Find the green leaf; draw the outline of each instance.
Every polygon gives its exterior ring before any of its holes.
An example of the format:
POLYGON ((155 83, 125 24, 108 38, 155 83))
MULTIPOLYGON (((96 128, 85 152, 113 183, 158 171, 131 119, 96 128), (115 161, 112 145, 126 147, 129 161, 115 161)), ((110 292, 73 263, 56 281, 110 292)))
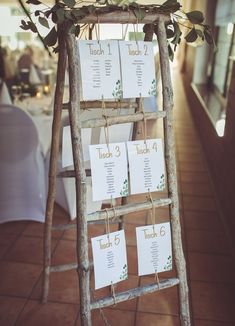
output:
POLYGON ((204 39, 204 35, 202 31, 203 30, 197 29, 195 29, 198 36, 202 38, 203 39, 204 39))
POLYGON ((51 15, 52 11, 50 10, 48 10, 44 12, 45 17, 47 17, 47 18, 51 15))
POLYGON ((177 2, 177 0, 168 0, 161 5, 163 6, 171 6, 176 4, 177 2))
POLYGON ((175 36, 175 32, 174 27, 172 23, 170 23, 166 25, 166 31, 167 39, 172 38, 175 36))
POLYGON ((176 0, 169 0, 165 2, 158 8, 165 10, 164 9, 172 13, 176 12, 176 11, 180 10, 181 6, 181 4, 176 0))
POLYGON ((25 21, 23 20, 21 20, 21 23, 20 28, 24 30, 28 30, 29 28, 25 21))
POLYGON ((204 21, 204 17, 202 12, 195 10, 197 11, 194 11, 186 13, 186 15, 189 20, 192 24, 200 24, 204 21))
POLYGON ((64 13, 66 19, 68 20, 72 20, 72 15, 71 10, 67 11, 69 10, 65 10, 64 13))
POLYGON ((41 2, 37 0, 27 0, 26 3, 29 4, 37 5, 41 4, 41 2))
POLYGON ((75 28, 75 33, 74 33, 76 37, 78 37, 80 33, 80 25, 76 25, 75 28))
POLYGON ((90 14, 94 13, 95 9, 96 9, 95 6, 91 5, 89 5, 88 4, 87 9, 89 13, 90 14))
POLYGON ((176 45, 180 43, 181 39, 182 32, 181 31, 179 27, 179 24, 175 21, 173 22, 174 30, 174 37, 171 41, 172 44, 176 45))
POLYGON ((208 44, 213 44, 213 38, 211 33, 209 29, 205 29, 204 32, 205 39, 208 44))
POLYGON ((135 15, 138 20, 139 21, 143 20, 143 17, 144 19, 146 13, 144 9, 138 8, 136 9, 133 10, 133 11, 135 15))
POLYGON ((54 46, 56 44, 57 40, 57 32, 55 28, 54 26, 44 39, 45 44, 48 46, 54 46))
POLYGON ((76 2, 75 0, 63 0, 63 1, 65 4, 66 5, 71 8, 73 8, 75 6, 76 2))
POLYGON ((74 19, 81 19, 87 15, 87 9, 82 7, 82 8, 77 9, 73 9, 71 12, 72 16, 76 18, 74 19))
POLYGON ((78 30, 77 26, 79 26, 79 33, 80 31, 80 27, 79 25, 75 25, 71 20, 67 23, 69 23, 68 31, 70 34, 74 34, 76 37, 77 32, 78 34, 78 30))
POLYGON ((57 23, 61 23, 63 22, 65 17, 65 13, 64 8, 59 8, 56 12, 57 19, 57 23))
POLYGON ((174 59, 174 53, 170 44, 168 44, 168 52, 169 58, 172 62, 174 59))
POLYGON ((70 34, 75 34, 75 25, 71 25, 68 31, 70 34))
POLYGON ((47 20, 45 17, 41 17, 41 15, 38 19, 39 23, 43 26, 49 29, 50 28, 47 20))
POLYGON ((38 32, 36 26, 33 22, 29 21, 27 23, 29 28, 32 32, 37 33, 38 32))
POLYGON ((53 53, 58 53, 59 51, 59 46, 53 48, 53 53))
POLYGON ((196 32, 195 28, 192 28, 191 30, 185 37, 186 42, 191 43, 195 41, 196 41, 196 40, 198 36, 197 32, 196 32))
POLYGON ((54 24, 55 22, 55 25, 58 21, 58 19, 56 13, 57 12, 52 12, 51 17, 51 18, 54 24))

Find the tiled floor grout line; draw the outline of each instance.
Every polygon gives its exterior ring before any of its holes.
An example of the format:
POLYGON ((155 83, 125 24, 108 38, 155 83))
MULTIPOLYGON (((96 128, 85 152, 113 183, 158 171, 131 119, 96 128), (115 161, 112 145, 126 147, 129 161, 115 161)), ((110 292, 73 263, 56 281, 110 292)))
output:
POLYGON ((28 223, 23 230, 17 235, 15 239, 12 243, 7 249, 1 258, 0 261, 6 261, 5 258, 5 257, 9 251, 13 248, 18 240, 22 235, 28 225, 28 223))
MULTIPOLYGON (((187 231, 185 219, 185 215, 184 204, 183 195, 184 195, 181 184, 183 182, 181 172, 182 174, 182 170, 179 170, 178 173, 179 178, 178 179, 179 187, 181 190, 181 194, 180 192, 179 197, 181 201, 182 218, 181 220, 183 224, 183 229, 181 232, 183 233, 185 244, 184 256, 185 256, 186 266, 188 285, 189 294, 188 292, 189 299, 189 303, 191 319, 191 325, 193 326, 194 324, 194 312, 193 303, 192 292, 191 281, 190 277, 191 273, 189 258, 188 243, 187 231)), ((176 160, 179 159, 179 148, 176 148, 176 160)), ((176 121, 177 124, 180 124, 180 121, 176 121)))
MULTIPOLYGON (((26 306, 29 301, 30 300, 34 300, 34 299, 31 298, 31 297, 33 293, 33 292, 38 284, 39 284, 41 277, 43 277, 43 264, 39 264, 42 265, 42 270, 37 280, 31 290, 30 293, 27 298, 26 301, 18 315, 16 320, 14 324, 14 326, 18 324, 17 323, 26 306)), ((60 240, 63 235, 64 231, 63 231, 60 237, 55 240, 57 240, 57 244, 55 246, 54 250, 52 251, 51 258, 52 258, 54 252, 58 245, 60 240)), ((41 296, 40 299, 35 300, 36 301, 40 301, 41 300, 41 296)), ((49 294, 48 295, 49 297, 49 294)))
POLYGON ((193 326, 194 324, 193 315, 194 317, 193 303, 192 296, 192 292, 190 278, 190 266, 188 254, 188 242, 186 234, 187 230, 186 229, 185 222, 185 218, 183 204, 182 202, 182 211, 183 217, 182 215, 183 226, 183 230, 182 230, 185 242, 185 248, 184 253, 186 265, 187 279, 189 293, 188 291, 189 301, 189 303, 191 319, 191 325, 193 326))

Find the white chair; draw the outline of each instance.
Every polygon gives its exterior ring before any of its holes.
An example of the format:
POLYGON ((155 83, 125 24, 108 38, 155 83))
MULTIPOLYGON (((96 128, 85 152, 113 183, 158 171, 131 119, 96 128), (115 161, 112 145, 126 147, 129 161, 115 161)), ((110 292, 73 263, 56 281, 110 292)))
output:
MULTIPOLYGON (((55 201, 68 212, 71 219, 74 219, 76 216, 76 199, 75 182, 74 178, 57 178, 56 183, 56 197, 55 201)), ((94 128, 92 129, 82 129, 83 151, 85 163, 85 167, 89 169, 90 163, 89 164, 88 150, 89 144, 95 144, 99 142, 99 129, 94 128)), ((61 131, 60 147, 61 145, 59 159, 57 164, 57 168, 58 172, 72 168, 72 153, 71 142, 63 141, 70 147, 64 151, 69 157, 62 163, 62 155, 63 133, 61 131), (63 163, 67 160, 67 164, 63 163)), ((101 209, 102 202, 98 201, 94 202, 92 199, 92 190, 91 177, 87 177, 87 214, 88 214, 101 209)), ((82 114, 82 120, 96 117, 98 113, 98 110, 93 116, 91 111, 87 111, 82 114)), ((69 126, 69 118, 65 117, 62 121, 62 130, 63 132, 63 127, 69 126)), ((49 164, 50 152, 47 153, 46 160, 46 170, 48 175, 49 168, 49 164)))
POLYGON ((0 223, 11 221, 24 220, 32 220, 41 222, 45 221, 46 192, 45 177, 45 171, 44 158, 39 144, 37 128, 31 118, 26 112, 15 106, 2 104, 0 107, 0 223))

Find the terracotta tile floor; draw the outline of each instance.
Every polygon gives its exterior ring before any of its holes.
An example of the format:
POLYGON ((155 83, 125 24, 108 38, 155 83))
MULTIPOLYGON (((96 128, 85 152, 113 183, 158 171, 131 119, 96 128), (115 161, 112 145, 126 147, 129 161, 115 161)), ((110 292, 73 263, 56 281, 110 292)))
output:
MULTIPOLYGON (((196 326, 208 326, 235 325, 235 282, 233 277, 235 273, 235 266, 230 253, 230 248, 219 215, 214 194, 214 190, 210 182, 210 177, 203 153, 202 147, 193 122, 179 75, 176 75, 175 92, 175 106, 174 110, 177 165, 183 245, 185 253, 189 283, 192 324, 196 326)), ((7 326, 14 325, 31 326, 79 326, 79 289, 77 277, 75 270, 60 273, 53 273, 51 277, 49 300, 45 306, 40 303, 42 275, 42 249, 43 225, 35 222, 13 222, 0 225, 0 326, 7 326)), ((175 326, 180 325, 179 314, 178 288, 174 287, 105 309, 92 312, 93 325, 130 326, 175 326)), ((122 291, 145 283, 153 282, 153 276, 137 277, 136 243, 134 230, 136 226, 149 222, 148 213, 141 213, 127 215, 125 228, 126 232, 128 251, 129 279, 117 285, 116 291, 122 291)), ((53 263, 60 264, 75 260, 76 236, 74 229, 64 232, 53 232, 53 263)), ((58 223, 69 220, 65 212, 56 205, 54 221, 58 223)), ((169 217, 168 208, 159 208, 156 212, 158 222, 167 221, 169 217)), ((101 235, 105 227, 98 225, 89 227, 90 236, 101 235)), ((110 291, 106 288, 98 291, 92 291, 92 296, 96 298, 106 295, 110 291)), ((153 132, 150 124, 147 133, 154 135, 161 135, 162 126, 158 121, 157 132, 153 132)), ((174 270, 161 275, 160 277, 175 276, 174 270)), ((130 200, 138 200, 138 196, 132 196, 130 200)), ((155 198, 165 194, 154 194, 155 198)), ((141 195, 142 200, 146 196, 141 195)))

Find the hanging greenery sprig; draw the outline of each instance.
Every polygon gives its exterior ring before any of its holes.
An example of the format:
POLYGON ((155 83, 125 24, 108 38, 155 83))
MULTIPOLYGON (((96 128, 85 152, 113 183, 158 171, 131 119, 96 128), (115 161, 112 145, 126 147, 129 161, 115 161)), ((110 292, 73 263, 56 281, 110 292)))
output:
MULTIPOLYGON (((53 47, 55 52, 58 50, 57 43, 58 38, 57 27, 58 26, 66 24, 68 31, 76 36, 79 36, 82 26, 76 22, 92 14, 97 15, 114 11, 132 11, 140 24, 147 13, 160 13, 170 15, 170 21, 166 23, 166 28, 168 43, 169 58, 173 60, 175 50, 182 40, 184 38, 187 43, 192 43, 198 40, 207 42, 207 43, 215 45, 210 26, 205 24, 203 13, 199 11, 192 11, 187 13, 182 10, 181 5, 177 0, 168 0, 161 5, 158 4, 146 5, 139 4, 135 2, 129 2, 129 0, 98 0, 93 4, 84 5, 87 3, 91 3, 81 0, 59 0, 53 7, 42 10, 37 10, 32 14, 38 19, 38 23, 50 30, 44 39, 44 44, 48 47, 53 47), (48 21, 51 20, 55 25, 50 29, 48 21)), ((21 28, 25 30, 30 30, 35 33, 38 33, 37 25, 30 19, 21 21, 21 28)), ((26 3, 34 5, 42 5, 43 2, 36 0, 27 0, 26 3)), ((157 29, 157 23, 154 27, 155 33, 157 29)))

